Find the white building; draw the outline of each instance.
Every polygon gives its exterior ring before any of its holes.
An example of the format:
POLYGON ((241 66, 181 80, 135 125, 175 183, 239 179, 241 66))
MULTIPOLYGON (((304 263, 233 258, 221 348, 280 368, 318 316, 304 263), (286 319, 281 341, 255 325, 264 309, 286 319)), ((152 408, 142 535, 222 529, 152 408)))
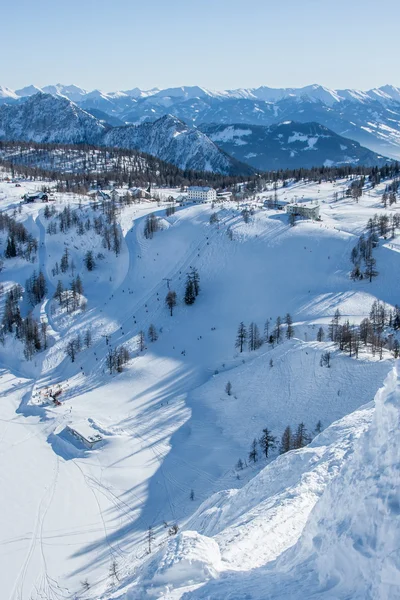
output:
POLYGON ((288 204, 286 207, 286 212, 289 214, 293 214, 299 216, 305 217, 313 220, 317 220, 319 218, 319 214, 320 208, 319 204, 303 203, 298 204, 288 204))
POLYGON ((190 186, 187 190, 187 199, 196 202, 211 202, 215 201, 217 196, 215 190, 210 187, 190 186))
POLYGON ((66 430, 75 438, 87 448, 92 449, 96 444, 100 443, 103 439, 101 435, 94 429, 89 421, 85 420, 75 424, 71 424, 66 426, 66 430))

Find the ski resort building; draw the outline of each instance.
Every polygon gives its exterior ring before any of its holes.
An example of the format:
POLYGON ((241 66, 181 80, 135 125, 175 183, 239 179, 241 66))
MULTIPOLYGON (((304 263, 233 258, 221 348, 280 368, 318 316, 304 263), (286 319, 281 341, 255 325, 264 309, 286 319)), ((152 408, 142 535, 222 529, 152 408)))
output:
POLYGON ((75 438, 88 449, 91 449, 103 440, 102 436, 96 431, 88 421, 82 421, 75 424, 71 424, 66 426, 66 430, 75 438))
POLYGON ((289 214, 294 214, 295 216, 299 216, 314 220, 316 220, 319 218, 319 214, 320 208, 319 204, 303 203, 298 204, 288 204, 286 207, 286 212, 289 214))
POLYGON ((209 187, 194 186, 190 186, 187 190, 187 198, 192 201, 199 202, 212 202, 216 200, 216 192, 213 188, 209 187))
POLYGON ((42 192, 37 192, 35 193, 26 194, 22 197, 26 203, 32 203, 36 201, 36 200, 40 200, 45 202, 48 200, 48 196, 46 193, 42 192))
POLYGON ((227 201, 231 200, 232 196, 232 192, 231 192, 227 191, 229 192, 221 192, 217 194, 217 200, 223 201, 227 201))

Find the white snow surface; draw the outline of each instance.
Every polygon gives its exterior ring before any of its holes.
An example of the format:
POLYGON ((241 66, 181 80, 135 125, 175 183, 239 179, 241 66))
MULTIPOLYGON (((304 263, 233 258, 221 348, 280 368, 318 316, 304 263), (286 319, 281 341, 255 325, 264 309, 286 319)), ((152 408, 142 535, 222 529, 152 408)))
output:
MULTIPOLYGON (((184 206, 166 218, 166 203, 144 202, 123 209, 119 218, 123 241, 119 257, 105 250, 93 229, 80 236, 73 228, 66 234, 48 235, 43 203, 24 205, 16 216, 40 242, 36 263, 14 259, 6 262, 0 278, 6 290, 41 268, 48 280, 48 296, 33 311, 49 322, 49 348, 28 362, 23 359, 20 343, 10 338, 0 348, 0 465, 1 597, 8 600, 143 598, 306 598, 304 587, 308 581, 320 598, 396 598, 392 582, 399 582, 395 541, 395 494, 390 495, 396 472, 389 459, 399 455, 396 433, 397 388, 392 377, 377 397, 378 413, 371 403, 393 363, 388 352, 382 359, 361 352, 358 361, 335 350, 329 342, 316 342, 316 330, 328 325, 337 307, 353 324, 367 315, 375 297, 393 306, 400 296, 400 281, 392 275, 398 271, 400 238, 382 241, 376 252, 379 275, 371 284, 349 280, 351 248, 375 212, 383 212, 380 201, 387 181, 362 196, 358 204, 347 198, 334 201, 333 194, 347 188, 347 180, 331 184, 298 184, 279 189, 280 200, 319 200, 322 222, 301 222, 290 228, 282 211, 268 211, 254 201, 255 213, 246 225, 236 204, 184 206), (246 460, 251 442, 267 425, 278 438, 286 425, 296 426, 302 420, 311 432, 320 418, 326 428, 307 448, 276 458, 276 454, 238 472, 235 467, 239 457, 246 460), (257 352, 239 354, 233 346, 239 321, 264 323, 288 312, 294 317, 295 337, 272 348, 264 344, 257 352), (87 309, 67 316, 51 298, 58 278, 51 272, 67 246, 83 281, 87 309), (72 443, 65 433, 66 424, 86 421, 104 440, 90 451, 72 443), (132 358, 122 373, 110 376, 106 370, 107 335, 111 347, 125 344, 132 358), (94 343, 71 363, 64 350, 68 341, 90 326, 94 343), (192 307, 181 302, 189 266, 198 267, 201 293, 192 307), (150 241, 143 236, 144 218, 153 211, 162 218, 163 228, 150 241), (138 332, 154 323, 160 339, 138 352, 138 332), (83 256, 88 249, 105 254, 90 274, 84 269, 83 256), (179 297, 173 317, 163 303, 167 291, 166 277, 179 297), (62 389, 59 407, 46 400, 48 389, 62 389), (331 369, 322 368, 318 361, 325 350, 332 351, 331 369), (147 554, 149 525, 154 535, 152 555, 147 554), (386 534, 374 544, 373 534, 382 526, 386 534), (118 567, 118 581, 111 581, 110 564, 118 567), (168 537, 168 528, 177 523, 179 535, 168 537), (220 224, 210 225, 210 215, 217 210, 220 224), (344 567, 354 562, 354 582, 344 567), (232 382, 232 397, 225 394, 226 381, 232 382)), ((43 184, 0 182, 0 208, 12 214, 23 194, 43 184)), ((67 203, 83 218, 94 218, 86 198, 56 193, 55 207, 61 211, 67 203)), ((166 197, 181 190, 157 190, 166 197)), ((61 276, 67 285, 72 274, 61 276)))

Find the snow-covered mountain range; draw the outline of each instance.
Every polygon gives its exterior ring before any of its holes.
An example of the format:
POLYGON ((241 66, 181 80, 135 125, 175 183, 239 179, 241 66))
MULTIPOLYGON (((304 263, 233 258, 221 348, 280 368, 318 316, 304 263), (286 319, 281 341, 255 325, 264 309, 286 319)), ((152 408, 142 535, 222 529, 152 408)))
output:
POLYGON ((56 84, 40 88, 31 85, 15 91, 5 87, 0 87, 0 103, 11 103, 40 91, 66 97, 77 103, 86 110, 95 109, 126 122, 136 124, 146 121, 153 121, 169 113, 189 124, 233 124, 272 125, 287 120, 306 122, 318 122, 340 135, 351 138, 377 153, 394 158, 400 158, 400 88, 390 85, 363 91, 351 89, 334 90, 320 85, 312 85, 299 88, 272 88, 265 86, 222 91, 213 91, 197 86, 186 86, 174 88, 143 90, 136 88, 124 91, 104 92, 99 90, 89 91, 74 85, 56 84))
MULTIPOLYGON (((385 162, 386 158, 362 147, 356 142, 343 138, 318 123, 285 123, 268 127, 249 125, 190 125, 175 116, 167 113, 155 120, 147 120, 137 124, 125 124, 112 112, 105 112, 104 102, 108 103, 112 100, 96 97, 97 108, 81 108, 87 101, 77 104, 63 95, 38 92, 16 102, 4 103, 0 106, 0 139, 48 143, 89 144, 137 150, 153 155, 180 168, 213 172, 230 175, 245 175, 251 173, 253 168, 259 170, 346 164, 380 165, 385 162)), ((163 107, 164 114, 169 108, 163 107)), ((79 93, 74 90, 74 97, 79 93)))
POLYGON ((31 141, 43 143, 86 144, 132 149, 151 154, 182 169, 190 169, 215 172, 223 174, 249 174, 254 171, 250 166, 240 163, 220 149, 200 130, 189 127, 175 117, 167 115, 154 122, 113 128, 108 124, 85 111, 63 96, 55 96, 48 94, 38 93, 21 102, 0 105, 0 140, 13 141, 31 141))
POLYGON ((311 168, 318 165, 328 166, 346 164, 360 164, 368 166, 381 165, 385 163, 387 159, 363 147, 359 143, 336 134, 324 126, 317 123, 302 123, 291 121, 269 126, 247 125, 204 125, 199 128, 221 148, 236 159, 249 164, 259 170, 276 170, 282 168, 311 168))

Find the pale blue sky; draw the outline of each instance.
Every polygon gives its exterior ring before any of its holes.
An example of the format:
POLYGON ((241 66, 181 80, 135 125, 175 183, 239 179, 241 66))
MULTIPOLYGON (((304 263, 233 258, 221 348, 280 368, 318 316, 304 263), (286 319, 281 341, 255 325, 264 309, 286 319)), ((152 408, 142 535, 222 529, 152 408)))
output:
POLYGON ((337 88, 352 87, 364 89, 389 83, 400 86, 399 0, 246 0, 52 0, 3 0, 1 11, 1 43, 0 84, 14 89, 33 83, 40 86, 52 83, 76 84, 88 89, 98 88, 107 91, 133 88, 166 87, 195 84, 211 88, 220 89, 266 85, 273 87, 295 87, 315 83, 337 88))

